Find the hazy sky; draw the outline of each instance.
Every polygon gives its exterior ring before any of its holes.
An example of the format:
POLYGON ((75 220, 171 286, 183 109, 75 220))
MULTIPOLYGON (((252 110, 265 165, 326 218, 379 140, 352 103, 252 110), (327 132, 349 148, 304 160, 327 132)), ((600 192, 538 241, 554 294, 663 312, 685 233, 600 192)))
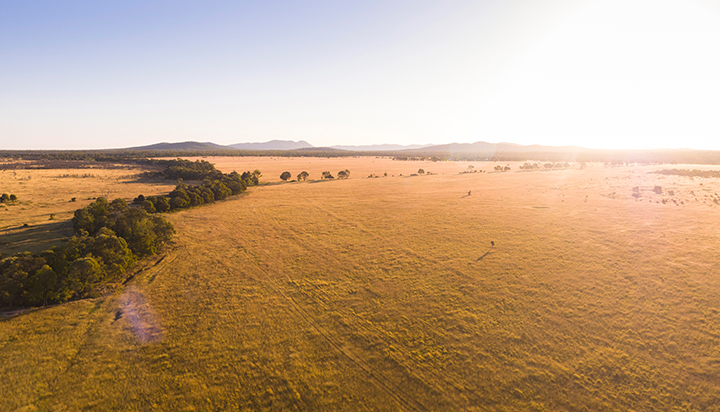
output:
POLYGON ((712 0, 701 0, 383 1, 43 1, 7 0, 0 3, 0 149, 109 148, 191 140, 228 144, 276 139, 305 140, 314 145, 396 143, 401 144, 487 141, 610 148, 665 147, 720 149, 720 7, 712 0))

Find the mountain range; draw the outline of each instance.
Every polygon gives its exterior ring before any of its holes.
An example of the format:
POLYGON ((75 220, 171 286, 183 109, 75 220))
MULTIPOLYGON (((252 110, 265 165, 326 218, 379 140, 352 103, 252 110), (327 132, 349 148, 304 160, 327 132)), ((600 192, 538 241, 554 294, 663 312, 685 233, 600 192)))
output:
POLYGON ((286 151, 291 150, 340 150, 358 152, 366 151, 405 152, 409 154, 438 152, 449 153, 496 153, 500 152, 525 153, 560 152, 575 152, 588 149, 572 146, 554 146, 532 145, 527 146, 511 143, 490 143, 481 141, 473 143, 455 143, 439 145, 402 145, 390 144, 368 145, 338 145, 327 147, 316 147, 303 140, 298 141, 284 140, 272 140, 267 142, 239 143, 224 146, 209 142, 198 142, 192 141, 173 143, 164 142, 146 146, 132 147, 126 150, 158 150, 181 151, 216 150, 247 150, 251 151, 278 150, 286 151))

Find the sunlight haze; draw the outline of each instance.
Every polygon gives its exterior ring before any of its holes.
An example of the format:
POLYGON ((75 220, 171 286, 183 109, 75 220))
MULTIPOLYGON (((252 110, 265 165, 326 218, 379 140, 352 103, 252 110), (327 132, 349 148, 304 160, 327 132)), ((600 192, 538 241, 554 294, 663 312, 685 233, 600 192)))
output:
POLYGON ((120 4, 84 2, 10 2, 0 13, 0 149, 73 149, 116 148, 192 140, 228 144, 272 140, 305 140, 316 146, 372 144, 438 144, 477 141, 612 148, 669 148, 720 149, 720 77, 720 10, 709 2, 672 0, 546 1, 539 4, 519 0, 510 2, 482 1, 256 2, 124 2, 120 4))

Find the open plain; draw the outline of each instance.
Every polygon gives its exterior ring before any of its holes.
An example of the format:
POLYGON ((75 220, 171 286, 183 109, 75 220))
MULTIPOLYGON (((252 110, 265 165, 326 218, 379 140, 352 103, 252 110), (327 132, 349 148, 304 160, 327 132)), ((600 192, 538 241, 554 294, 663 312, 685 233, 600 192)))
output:
MULTIPOLYGON (((223 202, 167 215, 177 231, 174 243, 158 259, 141 263, 133 280, 114 295, 32 310, 0 321, 0 410, 458 410, 499 411, 720 410, 720 262, 716 257, 720 241, 717 179, 651 174, 668 166, 575 167, 561 170, 520 171, 516 162, 508 172, 492 172, 496 163, 395 161, 381 158, 207 158, 224 172, 260 169, 266 184, 223 202), (308 171, 311 179, 348 168, 349 180, 280 182, 280 173, 308 171), (484 172, 466 173, 469 165, 484 172), (432 174, 409 176, 421 169, 432 174)), ((135 186, 123 197, 168 192, 168 186, 135 186)), ((23 184, 35 194, 44 178, 33 178, 23 184)), ((103 195, 82 192, 82 198, 103 195)))

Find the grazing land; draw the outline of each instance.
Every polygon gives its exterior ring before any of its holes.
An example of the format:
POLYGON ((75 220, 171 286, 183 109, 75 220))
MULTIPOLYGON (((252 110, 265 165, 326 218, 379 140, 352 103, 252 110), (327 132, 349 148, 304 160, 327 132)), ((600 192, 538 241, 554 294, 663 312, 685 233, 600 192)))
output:
MULTIPOLYGON (((265 184, 229 200, 167 215, 177 232, 174 244, 154 260, 144 261, 127 287, 110 296, 31 310, 0 321, 0 410, 501 410, 520 411, 593 410, 720 410, 720 262, 717 258, 720 184, 715 178, 655 174, 662 166, 589 167, 521 172, 516 162, 508 172, 493 172, 496 163, 397 161, 380 158, 226 158, 208 159, 222 171, 261 169, 265 184), (350 179, 282 183, 280 173, 308 171, 310 179, 348 169, 350 179), (469 165, 484 172, 466 173, 469 165)), ((66 222, 62 211, 74 191, 58 191, 44 211, 31 193, 49 192, 38 187, 60 172, 54 170, 22 182, 27 191, 16 190, 19 199, 32 201, 14 224, 34 215, 38 222, 53 210, 66 222)), ((175 182, 158 182, 112 194, 124 197, 170 192, 175 182)), ((87 186, 66 214, 103 194, 87 186)), ((123 186, 116 176, 109 187, 123 186)), ((702 169, 699 165, 672 167, 702 169)))

